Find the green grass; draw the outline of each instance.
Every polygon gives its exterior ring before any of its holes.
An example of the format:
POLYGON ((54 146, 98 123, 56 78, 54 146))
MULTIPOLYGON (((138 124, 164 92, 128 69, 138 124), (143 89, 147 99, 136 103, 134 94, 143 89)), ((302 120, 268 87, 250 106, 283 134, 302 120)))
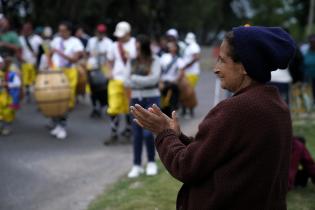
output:
POLYGON ((88 210, 156 210, 166 210, 175 209, 176 194, 181 184, 170 176, 166 170, 159 164, 159 168, 163 168, 160 172, 158 176, 148 177, 143 175, 139 178, 135 179, 129 179, 125 177, 115 184, 114 184, 110 190, 106 192, 93 202, 91 204, 88 210))
MULTIPOLYGON (((307 188, 296 189, 288 193, 287 201, 288 205, 288 210, 315 210, 315 186, 311 183, 309 183, 307 188)), ((305 137, 307 142, 307 147, 311 153, 314 158, 315 156, 315 122, 312 120, 299 121, 295 120, 294 127, 294 134, 296 135, 300 135, 305 137)))
MULTIPOLYGON (((140 178, 133 180, 128 179, 124 177, 118 182, 111 187, 111 188, 90 204, 88 210, 168 210, 175 209, 176 196, 181 184, 181 183, 172 178, 164 168, 160 165, 161 170, 158 176, 151 177, 141 176, 140 178)), ((315 210, 315 186, 310 182, 307 188, 292 190, 288 195, 288 210, 315 210)), ((299 123, 294 123, 294 133, 297 135, 303 135, 307 140, 307 146, 311 152, 313 157, 315 157, 315 124, 310 121, 299 123)))

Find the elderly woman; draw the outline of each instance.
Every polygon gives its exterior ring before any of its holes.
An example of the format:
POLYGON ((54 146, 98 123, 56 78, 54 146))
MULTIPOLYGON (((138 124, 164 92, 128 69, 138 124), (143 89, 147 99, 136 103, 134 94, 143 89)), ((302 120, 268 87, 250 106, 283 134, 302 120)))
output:
POLYGON ((221 87, 234 93, 234 95, 220 103, 210 111, 201 123, 195 138, 189 138, 182 133, 174 111, 171 119, 165 115, 155 106, 145 109, 138 105, 131 107, 131 112, 136 118, 137 123, 157 134, 155 141, 157 150, 163 163, 172 176, 184 183, 178 195, 177 202, 177 209, 190 210, 196 209, 227 210, 251 210, 255 209, 266 210, 286 210, 286 195, 288 183, 288 172, 292 134, 290 114, 288 108, 275 87, 264 85, 271 79, 271 71, 286 68, 295 51, 294 41, 282 28, 272 27, 238 27, 227 33, 220 49, 220 54, 215 69, 215 74, 221 79, 221 87))

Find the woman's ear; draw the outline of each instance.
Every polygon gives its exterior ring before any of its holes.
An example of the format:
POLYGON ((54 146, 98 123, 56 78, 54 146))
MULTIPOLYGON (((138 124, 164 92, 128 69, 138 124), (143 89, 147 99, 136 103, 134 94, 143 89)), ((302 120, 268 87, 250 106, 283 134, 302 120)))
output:
POLYGON ((241 62, 239 65, 240 71, 243 75, 247 75, 247 73, 245 69, 245 68, 241 62))

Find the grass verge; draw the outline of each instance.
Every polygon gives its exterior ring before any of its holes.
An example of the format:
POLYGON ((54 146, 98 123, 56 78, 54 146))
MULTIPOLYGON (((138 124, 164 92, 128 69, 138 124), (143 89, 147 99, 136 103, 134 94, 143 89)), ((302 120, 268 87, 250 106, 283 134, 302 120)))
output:
MULTIPOLYGON (((112 186, 111 188, 90 204, 88 210, 168 210, 175 209, 176 196, 181 184, 169 175, 168 173, 160 163, 159 165, 161 169, 158 176, 151 177, 141 176, 140 178, 133 180, 123 178, 112 186)), ((296 189, 288 193, 287 204, 288 202, 288 210, 315 210, 315 186, 309 182, 308 188, 296 189)), ((307 122, 303 123, 298 123, 294 124, 294 134, 304 136, 307 140, 307 147, 311 152, 313 157, 315 157, 315 124, 311 122, 307 122)))

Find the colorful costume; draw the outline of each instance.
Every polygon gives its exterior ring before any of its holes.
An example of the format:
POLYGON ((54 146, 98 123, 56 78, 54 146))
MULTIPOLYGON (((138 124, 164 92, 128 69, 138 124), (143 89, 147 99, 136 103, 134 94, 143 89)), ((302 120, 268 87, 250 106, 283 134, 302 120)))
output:
POLYGON ((20 104, 20 98, 21 88, 20 90, 21 85, 21 81, 17 72, 11 71, 10 71, 6 73, 0 71, 0 119, 4 124, 8 124, 13 122, 15 118, 15 113, 17 109, 18 111, 20 104), (6 86, 4 85, 6 82, 6 86))

